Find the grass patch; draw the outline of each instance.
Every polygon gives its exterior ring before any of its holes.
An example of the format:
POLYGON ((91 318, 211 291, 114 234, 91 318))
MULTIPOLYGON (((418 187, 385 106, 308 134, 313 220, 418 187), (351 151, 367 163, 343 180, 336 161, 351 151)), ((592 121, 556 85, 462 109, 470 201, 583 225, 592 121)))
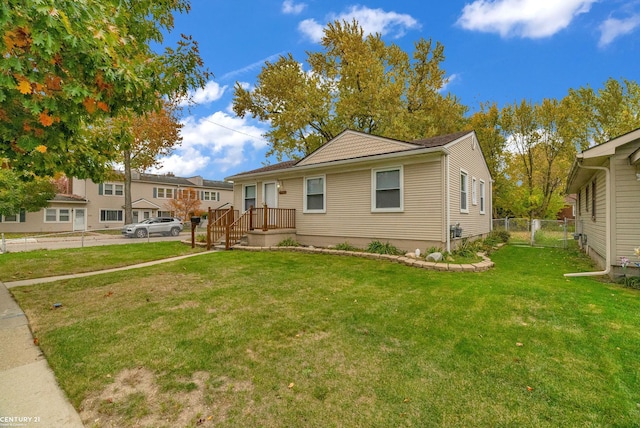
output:
POLYGON ((92 271, 118 267, 203 251, 202 249, 192 249, 187 245, 173 241, 91 247, 55 250, 39 250, 24 252, 7 253, 0 256, 0 281, 12 281, 92 271))
POLYGON ((640 345, 640 295, 638 291, 588 278, 564 278, 561 273, 592 268, 579 253, 561 250, 507 246, 492 255, 497 267, 484 273, 436 272, 362 258, 288 252, 222 252, 130 272, 118 273, 11 290, 25 312, 60 383, 88 424, 99 418, 98 426, 296 426, 315 427, 338 426, 511 426, 534 427, 577 426, 635 426, 640 420, 640 363, 636 355, 640 345), (50 310, 52 302, 63 302, 62 309, 50 310))

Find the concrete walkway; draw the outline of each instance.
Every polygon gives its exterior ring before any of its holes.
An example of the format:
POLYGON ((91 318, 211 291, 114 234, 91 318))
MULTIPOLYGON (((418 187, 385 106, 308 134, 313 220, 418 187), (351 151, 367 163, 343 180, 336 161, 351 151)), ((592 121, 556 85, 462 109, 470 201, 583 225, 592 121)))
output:
POLYGON ((77 274, 0 283, 0 427, 33 427, 38 428, 59 427, 70 428, 83 427, 81 418, 57 383, 53 373, 39 347, 35 344, 26 316, 9 292, 7 288, 37 284, 72 278, 76 278, 145 267, 211 253, 203 252, 148 262, 120 268, 77 274))

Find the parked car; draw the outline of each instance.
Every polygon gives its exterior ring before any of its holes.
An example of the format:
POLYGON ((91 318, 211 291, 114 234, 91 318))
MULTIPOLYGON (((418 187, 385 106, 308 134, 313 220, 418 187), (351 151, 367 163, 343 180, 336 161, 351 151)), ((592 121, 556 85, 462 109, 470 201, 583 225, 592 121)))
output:
POLYGON ((180 219, 172 217, 154 217, 145 220, 139 223, 125 225, 122 229, 121 233, 125 236, 142 238, 152 234, 158 234, 176 236, 183 230, 183 223, 180 219))

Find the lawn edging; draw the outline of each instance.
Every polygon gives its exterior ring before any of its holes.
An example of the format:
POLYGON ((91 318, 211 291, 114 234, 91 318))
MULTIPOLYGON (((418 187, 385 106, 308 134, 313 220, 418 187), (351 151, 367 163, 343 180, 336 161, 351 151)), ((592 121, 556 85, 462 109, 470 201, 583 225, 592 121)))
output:
POLYGON ((480 262, 469 264, 460 264, 441 262, 431 262, 421 259, 404 255, 395 255, 371 253, 356 251, 339 250, 326 248, 291 246, 281 246, 257 247, 241 245, 231 247, 235 250, 251 251, 255 252, 260 251, 286 251, 321 254, 327 254, 340 255, 390 261, 413 267, 441 271, 468 272, 484 272, 495 266, 494 263, 486 254, 481 252, 476 254, 484 259, 480 262))

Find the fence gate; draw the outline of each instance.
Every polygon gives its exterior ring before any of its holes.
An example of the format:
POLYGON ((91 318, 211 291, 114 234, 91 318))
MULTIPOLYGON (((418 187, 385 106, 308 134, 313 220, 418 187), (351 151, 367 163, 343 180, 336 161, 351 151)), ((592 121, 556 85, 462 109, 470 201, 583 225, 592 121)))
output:
POLYGON ((553 220, 545 220, 535 219, 531 220, 524 218, 507 218, 503 219, 493 219, 493 230, 507 230, 510 234, 510 244, 516 244, 546 247, 567 248, 572 245, 577 245, 574 243, 575 223, 575 219, 553 220))

